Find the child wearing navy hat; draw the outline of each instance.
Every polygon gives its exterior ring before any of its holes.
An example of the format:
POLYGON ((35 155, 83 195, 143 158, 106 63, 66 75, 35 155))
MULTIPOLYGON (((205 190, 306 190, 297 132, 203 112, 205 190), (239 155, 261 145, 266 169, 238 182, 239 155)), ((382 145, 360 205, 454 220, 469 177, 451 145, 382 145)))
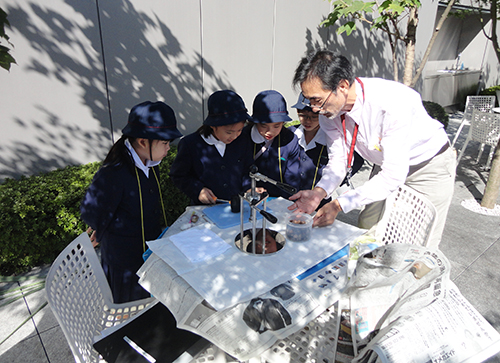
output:
MULTIPOLYGON (((300 147, 300 190, 313 189, 321 178, 323 170, 329 159, 326 135, 319 125, 319 114, 314 112, 308 105, 309 101, 300 93, 297 102, 291 108, 296 108, 300 123, 299 127, 293 128, 294 132, 298 139, 298 143, 300 147)), ((354 156, 352 176, 360 169, 363 164, 364 160, 358 153, 354 152, 354 156)), ((345 185, 346 181, 345 179, 340 186, 345 185)), ((328 202, 331 198, 322 202, 323 203, 328 202)))
POLYGON ((252 161, 249 152, 249 143, 247 139, 239 137, 246 122, 250 117, 243 101, 239 95, 230 90, 222 90, 214 93, 208 98, 208 115, 203 124, 197 131, 182 138, 179 142, 177 155, 170 169, 170 176, 177 187, 190 198, 192 204, 215 204, 217 199, 228 200, 251 187, 248 171, 252 161))
MULTIPOLYGON (((300 185, 299 160, 299 154, 300 152, 297 138, 292 131, 284 127, 284 123, 292 120, 288 115, 287 107, 285 99, 279 92, 272 90, 267 90, 259 93, 254 100, 253 107, 252 122, 245 128, 244 132, 247 138, 251 139, 251 150, 254 161, 254 165, 258 167, 258 172, 277 182, 287 184, 298 189, 300 185)), ((270 183, 259 181, 256 186, 265 188, 271 197, 278 197, 289 198, 290 194, 274 185, 270 183)))
POLYGON ((122 131, 123 135, 111 148, 85 195, 80 208, 82 219, 90 226, 88 232, 92 232, 91 239, 94 244, 100 243, 102 265, 116 304, 148 297, 151 295, 139 285, 136 272, 143 263, 142 255, 146 249, 145 241, 156 239, 162 231, 161 224, 167 225, 165 212, 158 177, 158 165, 167 154, 170 148, 170 141, 183 136, 176 127, 176 118, 173 110, 163 102, 154 102, 147 101, 133 107, 129 114, 128 123, 122 131))

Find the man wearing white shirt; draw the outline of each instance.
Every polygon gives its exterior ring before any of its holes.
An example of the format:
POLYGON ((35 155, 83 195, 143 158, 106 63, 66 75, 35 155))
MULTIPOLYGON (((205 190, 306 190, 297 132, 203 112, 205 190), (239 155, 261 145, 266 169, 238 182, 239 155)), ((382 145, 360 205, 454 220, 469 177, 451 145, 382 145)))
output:
POLYGON ((289 199, 296 201, 290 208, 312 213, 324 197, 329 197, 340 184, 351 166, 354 150, 375 166, 370 179, 363 185, 348 191, 321 208, 314 218, 314 226, 331 225, 340 211, 347 212, 363 206, 358 223, 361 228, 370 228, 382 218, 385 199, 401 185, 405 184, 423 194, 435 205, 437 212, 434 230, 429 242, 428 247, 438 248, 453 193, 456 164, 454 152, 449 146, 448 138, 442 124, 429 116, 424 108, 419 94, 411 88, 397 82, 374 78, 354 78, 350 62, 344 57, 326 50, 321 50, 309 54, 301 60, 295 72, 293 85, 300 85, 303 96, 309 100, 309 105, 315 112, 320 112, 320 126, 327 135, 329 162, 320 181, 313 190, 299 192, 289 199))
MULTIPOLYGON (((319 125, 319 114, 312 111, 309 106, 304 105, 304 102, 309 103, 309 100, 305 99, 302 94, 299 94, 298 100, 291 108, 296 108, 300 124, 297 128, 291 127, 298 139, 298 143, 300 147, 300 177, 301 181, 299 190, 314 189, 321 178, 324 168, 328 162, 328 151, 326 135, 319 125)), ((352 176, 362 167, 364 160, 354 151, 352 170, 352 176)), ((336 191, 337 195, 343 193, 347 187, 346 185, 347 179, 344 180, 336 191)), ((331 198, 323 199, 320 206, 332 200, 331 198)))

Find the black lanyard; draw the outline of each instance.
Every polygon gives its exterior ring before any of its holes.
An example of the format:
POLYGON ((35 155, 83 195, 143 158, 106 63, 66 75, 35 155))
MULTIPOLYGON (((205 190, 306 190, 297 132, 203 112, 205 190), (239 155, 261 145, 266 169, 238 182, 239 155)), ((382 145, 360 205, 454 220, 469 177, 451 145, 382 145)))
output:
MULTIPOLYGON (((351 145, 350 149, 347 155, 348 162, 347 167, 347 173, 346 178, 348 186, 352 187, 350 180, 352 176, 352 163, 357 136, 359 127, 358 123, 355 123, 351 145)), ((346 127, 345 122, 345 113, 341 115, 341 120, 343 129, 344 137, 345 144, 347 145, 346 127)), ((364 85, 360 79, 356 77, 356 79, 360 84, 362 89, 363 97, 363 101, 365 101, 364 85)))

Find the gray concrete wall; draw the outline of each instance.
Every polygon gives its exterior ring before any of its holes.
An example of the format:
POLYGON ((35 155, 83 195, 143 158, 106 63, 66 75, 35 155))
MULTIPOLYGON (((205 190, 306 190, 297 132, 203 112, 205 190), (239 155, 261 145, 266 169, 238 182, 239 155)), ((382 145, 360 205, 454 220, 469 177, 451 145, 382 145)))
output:
MULTIPOLYGON (((29 175, 68 165, 79 164, 102 159, 126 123, 128 111, 134 105, 145 100, 163 100, 175 109, 182 132, 186 134, 197 129, 206 115, 206 100, 213 91, 227 88, 235 90, 243 97, 250 112, 254 96, 264 89, 276 89, 284 95, 291 106, 298 96, 291 84, 294 69, 305 51, 324 46, 340 51, 351 58, 358 75, 393 78, 389 47, 384 34, 372 32, 365 25, 350 36, 338 36, 333 29, 319 28, 319 24, 329 12, 330 4, 323 0, 125 0, 119 1, 77 0, 24 0, 0 0, 0 6, 8 13, 12 28, 7 30, 15 47, 13 54, 17 61, 9 73, 0 69, 0 179, 29 175)), ((425 0, 420 15, 420 22, 417 38, 417 61, 421 58, 435 22, 436 2, 425 0)), ((497 83, 498 65, 488 54, 485 61, 489 85, 497 83)), ((290 109, 291 117, 296 117, 295 110, 290 109)))

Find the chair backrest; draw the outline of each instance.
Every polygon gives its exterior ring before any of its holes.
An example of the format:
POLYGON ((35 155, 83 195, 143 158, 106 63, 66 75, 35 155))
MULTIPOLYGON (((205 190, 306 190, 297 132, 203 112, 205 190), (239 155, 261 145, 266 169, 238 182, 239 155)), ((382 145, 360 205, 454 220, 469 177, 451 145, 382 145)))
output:
POLYGON ((492 108, 494 108, 495 104, 496 96, 467 96, 465 108, 464 113, 464 118, 470 121, 472 116, 472 110, 478 110, 484 112, 491 112, 492 108))
POLYGON ((376 227, 375 236, 379 242, 383 244, 398 243, 412 244, 426 246, 430 236, 436 215, 436 208, 424 195, 405 185, 402 185, 387 198, 383 217, 376 227))
POLYGON ((68 342, 76 362, 99 362, 99 356, 92 346, 95 336, 99 335, 103 329, 116 325, 128 319, 144 309, 153 299, 146 299, 124 304, 113 304, 112 299, 112 294, 98 258, 87 234, 83 233, 63 250, 53 263, 47 276, 46 283, 47 300, 68 342))
POLYGON ((494 147, 496 146, 500 137, 500 114, 487 112, 481 112, 474 109, 471 121, 470 135, 470 139, 494 147))

